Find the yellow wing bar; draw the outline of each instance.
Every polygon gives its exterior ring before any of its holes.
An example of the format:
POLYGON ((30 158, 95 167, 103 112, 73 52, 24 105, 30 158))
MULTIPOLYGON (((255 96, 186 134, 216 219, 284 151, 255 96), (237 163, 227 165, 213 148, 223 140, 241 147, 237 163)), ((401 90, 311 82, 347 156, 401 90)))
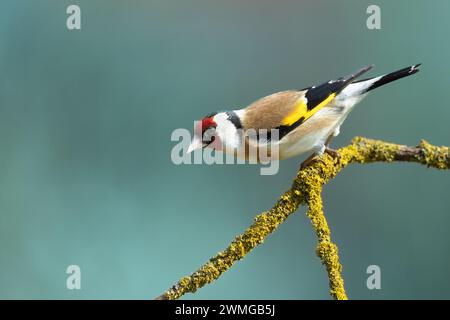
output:
POLYGON ((314 107, 308 111, 308 107, 303 98, 300 99, 291 113, 283 119, 281 124, 285 126, 290 126, 298 121, 303 118, 302 122, 306 121, 309 118, 326 105, 334 99, 337 93, 330 93, 328 97, 314 107))

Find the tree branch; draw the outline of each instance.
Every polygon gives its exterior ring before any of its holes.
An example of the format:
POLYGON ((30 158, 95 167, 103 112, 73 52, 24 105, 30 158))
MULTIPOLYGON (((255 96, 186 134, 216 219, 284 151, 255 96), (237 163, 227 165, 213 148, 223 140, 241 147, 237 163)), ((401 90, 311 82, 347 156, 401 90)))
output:
POLYGON ((213 257, 195 272, 177 281, 179 282, 155 299, 159 300, 176 299, 189 292, 193 293, 198 289, 218 278, 235 263, 257 246, 283 222, 303 204, 308 206, 307 215, 318 238, 316 252, 326 268, 329 280, 331 296, 336 299, 347 299, 341 274, 342 267, 339 261, 338 248, 331 240, 331 233, 322 209, 322 201, 321 192, 324 185, 350 163, 394 162, 392 161, 413 162, 440 169, 450 169, 450 152, 448 147, 440 147, 434 146, 423 140, 416 147, 412 147, 359 137, 355 137, 351 144, 338 150, 341 158, 336 159, 325 153, 320 161, 299 170, 290 189, 281 196, 270 211, 264 212, 256 216, 252 225, 243 233, 237 236, 226 249, 213 257))

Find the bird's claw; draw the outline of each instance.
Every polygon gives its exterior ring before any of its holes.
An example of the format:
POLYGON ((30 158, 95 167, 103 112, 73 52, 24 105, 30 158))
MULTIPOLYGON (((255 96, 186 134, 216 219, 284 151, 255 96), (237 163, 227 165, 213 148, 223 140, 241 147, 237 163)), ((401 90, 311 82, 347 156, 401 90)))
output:
POLYGON ((333 158, 334 158, 336 163, 339 163, 341 159, 341 155, 340 154, 337 150, 326 147, 324 151, 326 153, 332 157, 333 158))
MULTIPOLYGON (((301 165, 301 169, 303 169, 318 162, 322 162, 324 165, 325 163, 321 155, 317 154, 313 154, 302 162, 301 165)), ((336 163, 340 163, 341 157, 340 153, 336 150, 326 147, 324 151, 324 153, 328 154, 334 159, 336 163)))
POLYGON ((315 155, 308 158, 304 161, 301 164, 301 169, 305 169, 305 168, 318 162, 320 162, 324 163, 323 159, 319 156, 317 155, 315 155))

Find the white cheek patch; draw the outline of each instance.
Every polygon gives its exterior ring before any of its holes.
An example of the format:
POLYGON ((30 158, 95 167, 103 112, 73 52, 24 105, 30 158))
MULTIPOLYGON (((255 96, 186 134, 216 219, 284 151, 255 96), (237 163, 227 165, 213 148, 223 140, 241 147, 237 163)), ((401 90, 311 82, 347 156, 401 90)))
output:
POLYGON ((239 146, 240 142, 239 136, 238 136, 236 127, 234 126, 232 122, 228 120, 228 116, 224 113, 220 113, 214 116, 214 120, 217 124, 216 133, 218 137, 224 145, 232 148, 236 148, 239 146))

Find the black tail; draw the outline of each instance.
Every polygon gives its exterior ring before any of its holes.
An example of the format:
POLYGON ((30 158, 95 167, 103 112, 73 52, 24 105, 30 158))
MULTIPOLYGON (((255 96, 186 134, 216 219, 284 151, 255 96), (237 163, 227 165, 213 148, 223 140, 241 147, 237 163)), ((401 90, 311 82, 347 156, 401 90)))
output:
MULTIPOLYGON (((364 91, 367 92, 383 85, 404 77, 406 77, 416 73, 420 70, 419 69, 418 67, 422 64, 420 63, 415 65, 395 71, 391 73, 381 76, 381 78, 375 82, 368 88, 364 91)), ((361 80, 357 81, 352 82, 354 83, 362 82, 368 80, 375 79, 376 78, 370 78, 368 79, 361 80)))
POLYGON ((362 68, 350 75, 326 82, 319 85, 303 89, 300 91, 306 91, 305 96, 307 100, 307 106, 308 110, 312 110, 318 105, 333 94, 337 95, 342 91, 349 85, 358 77, 364 73, 372 69, 374 65, 369 65, 362 68))

